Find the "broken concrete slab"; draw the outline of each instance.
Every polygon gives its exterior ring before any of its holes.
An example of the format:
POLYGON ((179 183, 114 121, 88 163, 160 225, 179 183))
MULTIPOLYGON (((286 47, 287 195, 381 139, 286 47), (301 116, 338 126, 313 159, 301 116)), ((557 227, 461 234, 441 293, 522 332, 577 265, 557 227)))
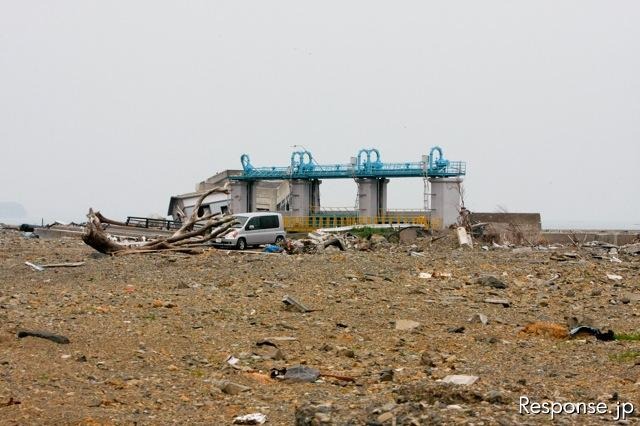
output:
POLYGON ((258 412, 259 413, 253 413, 235 417, 233 420, 233 424, 246 425, 258 425, 263 424, 267 421, 267 417, 263 414, 258 412))
POLYGON ((634 243, 636 244, 632 244, 626 245, 620 248, 620 252, 625 254, 636 255, 640 254, 640 243, 634 243))
POLYGON ((416 240, 418 236, 418 232, 419 228, 413 227, 409 227, 407 228, 401 229, 398 234, 399 242, 405 244, 412 243, 416 240))
POLYGON ((314 368, 302 365, 295 365, 297 366, 288 367, 280 370, 276 369, 272 369, 271 373, 271 377, 274 378, 282 379, 289 382, 306 382, 311 383, 316 381, 320 376, 320 371, 314 368))
POLYGON ((26 265, 39 272, 45 271, 44 270, 44 268, 42 266, 38 265, 35 264, 27 261, 28 262, 24 262, 25 264, 26 265))
POLYGON ((469 235, 464 227, 460 227, 456 228, 456 233, 458 240, 459 245, 462 247, 464 246, 469 247, 473 247, 471 236, 469 235))
POLYGON ((485 315, 481 313, 476 313, 470 318, 469 318, 468 322, 473 323, 480 323, 484 325, 488 325, 488 317, 485 315))
POLYGON ((484 299, 485 304, 486 303, 493 304, 499 304, 506 308, 510 306, 510 302, 506 299, 496 298, 486 298, 488 299, 484 299))
POLYGON ((302 313, 306 313, 311 311, 310 309, 290 295, 285 295, 282 300, 282 301, 286 306, 290 306, 294 307, 302 313))
POLYGON ((395 321, 395 328, 396 330, 407 331, 413 330, 417 328, 421 325, 420 323, 412 320, 402 319, 400 319, 395 321))
POLYGON ((533 251, 532 247, 517 247, 519 248, 514 248, 512 251, 513 254, 528 254, 532 252, 533 251))
POLYGON ((476 281, 476 283, 482 285, 498 289, 503 289, 507 288, 507 284, 503 281, 494 276, 488 275, 487 276, 483 276, 479 277, 476 281))
POLYGON ((445 383, 449 383, 459 385, 471 385, 476 382, 479 378, 478 376, 466 375, 448 375, 441 381, 445 383))
POLYGON ((223 393, 231 395, 235 395, 239 394, 243 392, 247 392, 251 390, 251 388, 237 383, 225 380, 213 380, 212 383, 213 384, 220 389, 223 393))

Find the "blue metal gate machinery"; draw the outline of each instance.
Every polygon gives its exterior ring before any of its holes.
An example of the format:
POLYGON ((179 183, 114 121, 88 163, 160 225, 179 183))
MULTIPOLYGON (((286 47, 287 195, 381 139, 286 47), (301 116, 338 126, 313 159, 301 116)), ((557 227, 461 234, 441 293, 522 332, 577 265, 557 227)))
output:
POLYGON ((417 162, 395 163, 383 163, 378 149, 361 149, 352 164, 340 164, 322 165, 315 162, 311 153, 306 150, 294 151, 291 156, 290 166, 284 167, 255 167, 251 164, 249 156, 245 153, 241 157, 241 163, 243 167, 243 174, 235 176, 230 176, 229 179, 242 181, 271 180, 306 179, 373 178, 418 177, 451 177, 464 176, 466 172, 466 163, 462 161, 450 161, 445 158, 440 147, 434 146, 425 160, 417 162))

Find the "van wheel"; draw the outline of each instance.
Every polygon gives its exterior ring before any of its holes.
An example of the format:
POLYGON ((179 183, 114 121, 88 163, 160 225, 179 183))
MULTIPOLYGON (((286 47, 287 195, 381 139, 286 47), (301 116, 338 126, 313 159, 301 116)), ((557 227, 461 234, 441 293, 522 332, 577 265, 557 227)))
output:
POLYGON ((285 238, 284 237, 280 235, 279 237, 278 235, 275 241, 275 244, 279 244, 284 242, 285 240, 285 238))
POLYGON ((247 244, 245 239, 244 238, 240 238, 237 242, 236 246, 238 250, 244 250, 247 248, 247 244))

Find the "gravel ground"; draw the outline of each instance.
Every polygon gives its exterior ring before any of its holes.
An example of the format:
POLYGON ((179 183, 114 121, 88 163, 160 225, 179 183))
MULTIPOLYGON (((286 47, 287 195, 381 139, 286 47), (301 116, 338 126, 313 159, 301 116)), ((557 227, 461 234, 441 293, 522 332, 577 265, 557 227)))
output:
MULTIPOLYGON (((620 255, 621 264, 593 258, 587 250, 565 249, 517 253, 509 250, 457 249, 450 237, 434 242, 418 240, 415 247, 383 243, 371 252, 346 251, 291 256, 211 250, 201 255, 159 254, 111 257, 98 254, 77 239, 35 240, 22 238, 18 232, 0 230, 0 424, 231 424, 234 417, 260 411, 272 425, 307 424, 549 424, 550 415, 519 415, 518 398, 525 395, 532 401, 605 402, 614 413, 601 415, 558 415, 555 422, 570 424, 612 423, 618 402, 631 402, 640 408, 640 341, 603 342, 588 336, 570 340, 522 333, 523 326, 534 321, 548 321, 565 325, 570 318, 624 334, 640 331, 640 257, 620 255), (294 383, 269 378, 270 369, 304 364, 327 374, 353 377, 355 383, 322 375, 316 383, 294 383), (69 345, 33 337, 16 338, 19 330, 42 330, 69 337, 69 345), (86 262, 82 267, 34 270, 25 263, 86 262), (478 381, 469 385, 446 384, 439 380, 453 374, 478 376, 478 381), (286 294, 312 309, 304 314, 281 303, 286 294), (468 321, 478 312, 487 316, 488 324, 468 321), (509 306, 485 302, 489 299, 507 299, 509 306), (410 319, 415 328, 397 330, 410 319), (421 271, 433 274, 429 279, 419 278, 421 271), (231 356, 239 361, 232 367, 226 360, 231 356), (608 278, 606 274, 621 275, 620 281, 608 278), (489 274, 498 280, 477 279, 489 274), (577 256, 562 256, 572 250, 577 256)), ((625 422, 638 423, 637 415, 625 422)))

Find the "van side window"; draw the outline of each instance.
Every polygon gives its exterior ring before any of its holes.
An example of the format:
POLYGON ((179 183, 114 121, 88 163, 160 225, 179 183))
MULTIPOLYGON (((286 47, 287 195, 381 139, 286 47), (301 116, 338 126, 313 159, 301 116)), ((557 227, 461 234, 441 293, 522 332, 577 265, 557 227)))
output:
POLYGON ((279 227, 279 223, 278 216, 274 215, 270 215, 268 216, 264 216, 260 217, 260 228, 263 229, 272 229, 277 228, 279 227))
POLYGON ((252 229, 256 230, 261 229, 260 222, 260 217, 252 217, 248 222, 245 228, 247 230, 251 229, 252 224, 254 228, 252 229))

